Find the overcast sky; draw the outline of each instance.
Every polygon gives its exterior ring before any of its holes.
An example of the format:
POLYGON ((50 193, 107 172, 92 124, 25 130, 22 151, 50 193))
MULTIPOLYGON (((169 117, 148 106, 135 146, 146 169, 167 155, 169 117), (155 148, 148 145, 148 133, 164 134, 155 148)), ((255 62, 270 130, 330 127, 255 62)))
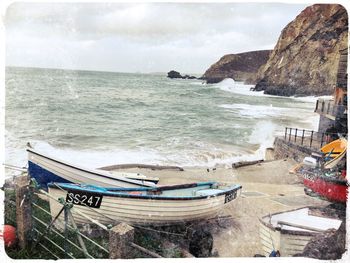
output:
POLYGON ((148 3, 134 4, 108 3, 104 4, 82 3, 13 3, 7 10, 5 19, 6 41, 6 66, 26 66, 56 68, 79 69, 122 72, 166 72, 172 69, 185 73, 202 73, 223 55, 255 50, 272 49, 276 43, 282 29, 298 15, 308 5, 304 4, 224 3, 195 4, 185 3, 148 3))

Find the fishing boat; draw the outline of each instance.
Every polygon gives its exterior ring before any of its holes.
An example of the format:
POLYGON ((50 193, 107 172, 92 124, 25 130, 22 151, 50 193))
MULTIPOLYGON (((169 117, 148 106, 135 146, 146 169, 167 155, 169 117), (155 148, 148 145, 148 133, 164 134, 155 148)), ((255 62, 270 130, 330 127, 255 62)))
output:
POLYGON ((321 148, 321 152, 323 153, 325 161, 324 166, 325 169, 330 169, 335 167, 339 162, 346 154, 347 148, 347 141, 344 137, 339 139, 335 140, 326 145, 321 148))
POLYGON ((346 203, 347 199, 348 187, 347 182, 345 178, 337 177, 331 175, 327 176, 328 173, 318 174, 311 171, 303 171, 301 175, 303 179, 303 182, 306 188, 323 197, 332 202, 346 203))
POLYGON ((63 198, 66 202, 74 204, 71 210, 76 222, 80 224, 92 223, 86 216, 103 224, 114 224, 118 222, 124 222, 134 225, 169 225, 180 224, 196 220, 201 220, 213 217, 218 214, 225 205, 237 198, 240 194, 242 186, 238 185, 225 186, 212 182, 207 182, 203 183, 197 183, 147 188, 143 187, 139 188, 106 188, 89 185, 60 183, 48 183, 50 199, 50 209, 53 219, 57 215, 62 208, 62 204, 56 200, 63 198))
POLYGON ((278 251, 282 257, 292 256, 302 252, 311 238, 320 233, 333 229, 337 230, 340 226, 342 221, 339 219, 322 216, 318 213, 314 213, 315 209, 307 207, 297 209, 285 212, 277 213, 265 216, 260 219, 260 226, 259 233, 262 249, 265 256, 269 256, 272 251, 278 251))
POLYGON ((150 182, 141 177, 136 174, 134 174, 132 179, 130 179, 131 173, 113 172, 96 169, 90 169, 66 162, 39 152, 31 147, 27 147, 28 157, 28 172, 31 177, 35 179, 42 188, 47 189, 47 184, 51 182, 74 183, 82 183, 107 187, 151 187, 155 185, 153 182, 150 182))

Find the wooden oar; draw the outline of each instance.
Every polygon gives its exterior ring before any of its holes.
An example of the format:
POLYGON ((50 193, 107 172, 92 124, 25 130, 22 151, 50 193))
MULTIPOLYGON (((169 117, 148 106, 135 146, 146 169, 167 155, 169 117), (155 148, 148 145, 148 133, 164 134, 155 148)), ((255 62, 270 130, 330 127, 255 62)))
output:
POLYGON ((323 232, 326 230, 318 228, 306 226, 292 223, 283 221, 278 221, 277 224, 282 225, 283 225, 299 228, 312 231, 319 232, 323 232))

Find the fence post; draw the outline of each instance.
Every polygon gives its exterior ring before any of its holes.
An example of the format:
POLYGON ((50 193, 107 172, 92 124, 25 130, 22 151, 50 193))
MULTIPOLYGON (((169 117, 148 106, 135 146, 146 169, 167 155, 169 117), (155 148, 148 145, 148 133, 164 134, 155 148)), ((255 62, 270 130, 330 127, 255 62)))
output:
POLYGON ((313 112, 317 112, 318 108, 319 100, 317 100, 316 105, 315 111, 313 112))
POLYGON ((289 141, 290 143, 291 135, 292 127, 291 129, 290 127, 289 137, 289 141))
POLYGON ((296 141, 298 129, 296 127, 295 132, 295 143, 296 141))
POLYGON ((287 129, 289 128, 285 127, 285 136, 284 137, 286 142, 287 133, 287 129))
POLYGON ((304 138, 305 130, 303 128, 302 136, 301 145, 303 145, 304 138))
POLYGON ((310 145, 310 149, 312 146, 312 144, 314 131, 311 131, 310 145))
POLYGON ((16 214, 17 230, 17 234, 19 242, 19 246, 23 249, 27 248, 30 243, 32 227, 31 202, 31 191, 29 186, 30 182, 28 176, 20 176, 15 179, 16 203, 16 214))
POLYGON ((132 250, 131 243, 133 242, 134 238, 134 228, 130 226, 125 223, 120 223, 109 230, 109 258, 112 259, 124 259, 131 258, 132 254, 131 255, 132 250))
POLYGON ((328 102, 327 109, 327 114, 329 114, 330 104, 330 102, 328 102))

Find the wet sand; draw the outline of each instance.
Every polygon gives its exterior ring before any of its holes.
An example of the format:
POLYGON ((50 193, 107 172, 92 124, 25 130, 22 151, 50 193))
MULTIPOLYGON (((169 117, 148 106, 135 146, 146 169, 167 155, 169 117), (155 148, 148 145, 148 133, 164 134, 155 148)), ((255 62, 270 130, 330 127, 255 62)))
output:
POLYGON ((234 183, 242 185, 242 195, 237 199, 225 207, 221 212, 222 216, 230 215, 233 219, 223 224, 218 224, 213 227, 214 246, 213 251, 220 257, 251 257, 257 254, 263 254, 260 244, 259 235, 259 218, 268 214, 289 210, 310 205, 326 205, 330 203, 311 197, 304 194, 304 187, 301 181, 294 174, 290 174, 289 171, 296 163, 290 159, 265 162, 235 169, 217 168, 216 170, 210 169, 208 173, 207 168, 186 168, 182 171, 166 170, 132 169, 122 170, 124 171, 141 173, 147 176, 159 177, 159 184, 164 185, 197 182, 214 181, 233 184, 234 183))

